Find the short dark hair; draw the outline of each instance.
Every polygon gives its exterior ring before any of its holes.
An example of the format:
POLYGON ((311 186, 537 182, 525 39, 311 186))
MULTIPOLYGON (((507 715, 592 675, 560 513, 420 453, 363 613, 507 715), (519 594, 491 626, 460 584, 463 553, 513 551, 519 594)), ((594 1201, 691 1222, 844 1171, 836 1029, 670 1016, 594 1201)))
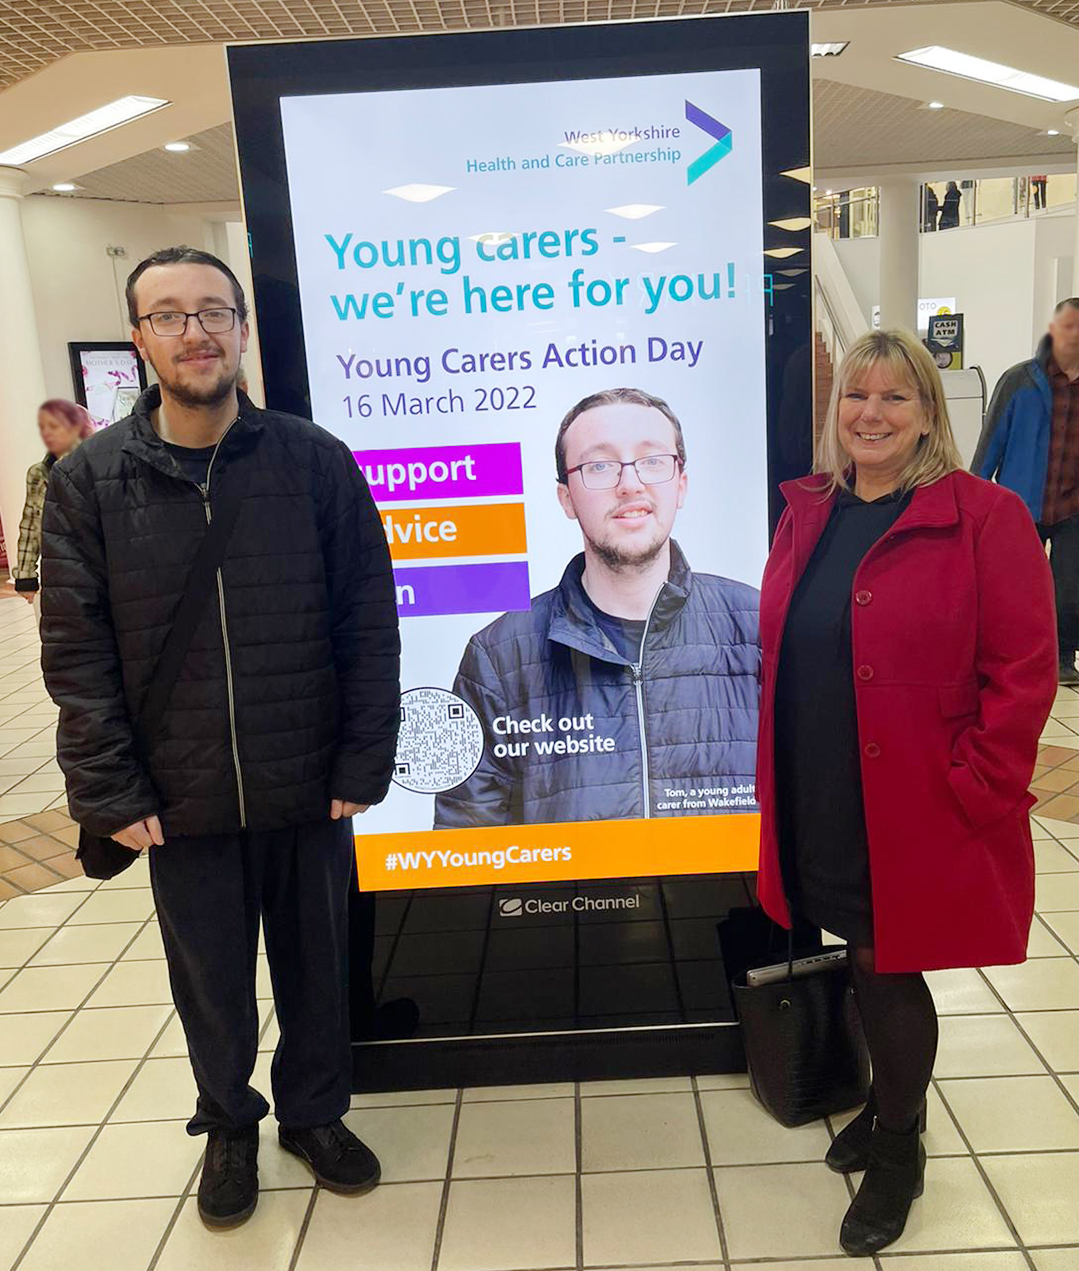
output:
POLYGON ((222 272, 230 281, 234 291, 235 306, 239 320, 243 322, 248 317, 248 310, 242 286, 229 266, 213 254, 183 245, 158 250, 140 262, 127 278, 125 292, 128 314, 132 327, 137 327, 139 316, 135 300, 135 286, 143 274, 152 267, 188 263, 210 266, 222 272))
POLYGON ((1072 297, 1061 300, 1054 308, 1054 316, 1062 312, 1065 308, 1069 307, 1079 309, 1079 297, 1072 297))
POLYGON ((565 485, 568 481, 565 457, 565 436, 570 426, 580 415, 593 408, 620 403, 635 404, 655 409, 665 416, 674 428, 677 456, 684 467, 686 460, 686 454, 682 426, 671 408, 665 400, 639 389, 621 387, 602 391, 584 398, 571 408, 561 422, 555 442, 555 454, 557 481, 565 485))

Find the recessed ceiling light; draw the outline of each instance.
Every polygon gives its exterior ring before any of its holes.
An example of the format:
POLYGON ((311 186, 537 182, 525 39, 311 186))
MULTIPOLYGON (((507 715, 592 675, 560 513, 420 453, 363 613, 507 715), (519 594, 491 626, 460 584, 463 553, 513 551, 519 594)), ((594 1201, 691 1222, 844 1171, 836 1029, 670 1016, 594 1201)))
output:
POLYGON ((1045 100, 1060 102, 1079 99, 1079 86, 1068 84, 940 46, 929 46, 896 55, 898 60, 1045 100))
POLYGON ((167 151, 173 153, 186 153, 192 149, 191 143, 184 141, 178 141, 165 144, 163 148, 167 151))
POLYGON ((826 197, 834 195, 833 194, 833 190, 828 188, 825 192, 826 197))
POLYGON ((1060 135, 1059 130, 1055 129, 1048 129, 1046 135, 1051 136, 1056 136, 1060 135))
POLYGON ((438 198, 452 191, 455 187, 418 183, 413 183, 385 190, 384 193, 415 203, 425 203, 438 198))
POLYGON ((849 42, 835 42, 811 43, 811 55, 814 57, 823 57, 838 56, 849 46, 849 42))
POLYGON ((167 100, 141 96, 127 96, 71 120, 0 153, 0 165, 18 166, 41 158, 169 105, 167 100))
POLYGON ((66 182, 52 184, 52 190, 59 193, 68 193, 73 192, 78 188, 74 183, 66 182))
POLYGON ((944 103, 937 101, 931 101, 927 103, 927 108, 931 110, 939 110, 944 108, 944 103))

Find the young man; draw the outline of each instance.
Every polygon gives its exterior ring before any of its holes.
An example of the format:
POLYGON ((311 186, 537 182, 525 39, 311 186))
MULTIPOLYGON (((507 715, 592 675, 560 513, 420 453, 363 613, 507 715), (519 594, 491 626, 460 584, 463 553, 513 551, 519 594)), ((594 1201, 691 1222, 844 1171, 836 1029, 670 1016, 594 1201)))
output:
POLYGON ((1079 297, 1060 301, 1034 358, 1014 366, 1002 376, 993 394, 971 470, 984 478, 996 480, 1018 493, 1026 502, 1044 541, 1050 543, 1050 563, 1055 583, 1059 653, 1059 683, 1079 687, 1076 654, 1079 644, 1079 297))
POLYGON ((752 811, 758 708, 758 592, 748 585, 693 571, 670 534, 687 494, 686 454, 681 424, 665 401, 636 389, 616 388, 583 399, 562 420, 555 446, 558 500, 565 514, 580 525, 585 550, 570 562, 558 588, 532 599, 530 611, 507 613, 470 640, 455 682, 455 691, 474 708, 485 728, 485 748, 479 767, 466 782, 436 799, 435 828, 752 811), (568 738, 589 737, 579 749, 555 750, 535 744, 564 734, 532 729, 545 720, 575 720, 568 738))
POLYGON ((188 1131, 210 1135, 198 1196, 200 1214, 209 1225, 232 1225, 251 1215, 257 1200, 258 1122, 270 1109, 250 1084, 258 1037, 255 972, 261 918, 281 1033, 271 1072, 281 1146, 305 1160, 323 1186, 351 1194, 378 1182, 379 1162, 342 1123, 351 1088, 346 955, 353 816, 384 797, 390 780, 399 708, 399 636, 387 544, 368 490, 348 447, 306 420, 255 408, 235 387, 248 330, 243 290, 224 262, 183 246, 154 253, 131 273, 126 290, 134 341, 161 381, 140 397, 133 415, 93 437, 53 470, 44 516, 43 662, 48 690, 60 707, 58 746, 73 818, 88 831, 149 854, 150 872, 175 1002, 186 1034, 199 1097, 188 1131), (133 729, 208 523, 237 485, 245 494, 234 530, 157 734, 137 742, 133 729))

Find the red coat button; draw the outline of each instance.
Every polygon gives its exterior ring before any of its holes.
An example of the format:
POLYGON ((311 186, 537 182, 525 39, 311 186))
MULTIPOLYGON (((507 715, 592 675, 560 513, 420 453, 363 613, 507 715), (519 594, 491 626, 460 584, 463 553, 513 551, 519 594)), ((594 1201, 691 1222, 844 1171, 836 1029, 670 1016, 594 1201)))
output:
POLYGON ((864 748, 865 756, 871 759, 874 759, 880 756, 881 751, 879 745, 875 743, 868 743, 864 748))
POLYGON ((873 597, 871 592, 867 590, 859 590, 855 596, 856 603, 861 606, 865 606, 871 603, 873 597))
POLYGON ((867 665, 858 666, 856 673, 858 678, 863 681, 868 681, 872 679, 874 674, 873 668, 867 665))

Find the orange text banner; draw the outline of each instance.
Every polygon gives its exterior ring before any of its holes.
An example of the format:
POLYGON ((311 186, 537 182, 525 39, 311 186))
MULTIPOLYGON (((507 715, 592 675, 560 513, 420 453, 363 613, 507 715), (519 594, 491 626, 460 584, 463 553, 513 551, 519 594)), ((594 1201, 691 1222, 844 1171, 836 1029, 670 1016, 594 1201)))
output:
POLYGON ((409 833, 356 835, 360 889, 367 891, 398 890, 612 878, 754 871, 757 867, 760 817, 756 813, 648 819, 576 822, 409 833))
POLYGON ((382 507, 380 515, 393 560, 400 560, 521 554, 526 551, 525 515, 523 503, 506 503, 457 506, 447 505, 408 508, 382 507))

